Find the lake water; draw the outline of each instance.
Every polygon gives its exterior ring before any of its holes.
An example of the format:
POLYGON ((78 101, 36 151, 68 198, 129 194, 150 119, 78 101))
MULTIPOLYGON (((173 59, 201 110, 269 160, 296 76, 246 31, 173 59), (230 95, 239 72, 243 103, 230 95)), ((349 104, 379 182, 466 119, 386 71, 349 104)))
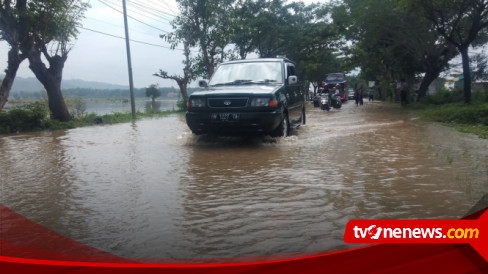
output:
MULTIPOLYGON (((95 113, 100 115, 107 114, 115 112, 131 112, 131 106, 130 101, 125 100, 93 99, 85 100, 86 104, 86 113, 95 113)), ((146 98, 140 98, 135 100, 135 105, 136 111, 144 112, 146 109, 151 108, 155 110, 163 111, 170 110, 177 110, 176 104, 177 100, 173 99, 157 100, 153 103, 146 98)))

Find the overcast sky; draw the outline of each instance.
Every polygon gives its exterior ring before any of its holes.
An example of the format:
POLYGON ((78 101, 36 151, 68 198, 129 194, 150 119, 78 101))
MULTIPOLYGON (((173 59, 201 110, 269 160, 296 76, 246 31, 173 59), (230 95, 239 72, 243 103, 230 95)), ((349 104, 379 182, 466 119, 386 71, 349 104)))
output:
MULTIPOLYGON (((124 27, 122 11, 122 0, 90 0, 90 7, 85 14, 85 18, 82 23, 83 26, 65 64, 63 79, 79 79, 89 81, 95 81, 128 86, 128 74, 124 27)), ((171 50, 159 35, 172 31, 170 22, 178 12, 175 0, 126 0, 129 18, 129 32, 132 62, 134 85, 137 88, 147 87, 151 84, 158 84, 163 87, 177 86, 174 81, 162 79, 151 75, 162 69, 167 71, 171 74, 181 74, 183 55, 181 50, 171 50)), ((0 42, 0 62, 2 71, 6 68, 8 47, 6 42, 0 42)), ((16 76, 23 77, 34 77, 28 66, 28 61, 24 60, 16 76)), ((305 4, 318 1, 304 0, 305 4)))

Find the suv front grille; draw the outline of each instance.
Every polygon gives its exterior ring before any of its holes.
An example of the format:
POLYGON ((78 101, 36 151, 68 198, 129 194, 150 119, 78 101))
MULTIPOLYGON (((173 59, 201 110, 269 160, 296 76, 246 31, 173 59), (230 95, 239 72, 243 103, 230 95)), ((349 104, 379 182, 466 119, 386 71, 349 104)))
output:
POLYGON ((212 108, 236 108, 243 107, 247 106, 248 98, 209 98, 208 101, 208 106, 212 108))

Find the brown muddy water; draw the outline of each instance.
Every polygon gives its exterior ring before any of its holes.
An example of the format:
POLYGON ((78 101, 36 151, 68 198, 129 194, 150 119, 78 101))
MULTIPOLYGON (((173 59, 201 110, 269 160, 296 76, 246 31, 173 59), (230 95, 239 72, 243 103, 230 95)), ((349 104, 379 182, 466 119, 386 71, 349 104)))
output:
POLYGON ((402 112, 380 103, 365 104, 362 108, 347 102, 342 109, 324 112, 309 105, 307 111, 307 125, 291 132, 287 139, 192 136, 181 115, 108 126, 96 126, 63 131, 0 136, 0 202, 22 215, 54 231, 91 246, 120 256, 136 258, 209 258, 251 256, 318 251, 347 247, 343 240, 344 230, 348 221, 354 219, 459 219, 488 191, 488 141, 438 125, 422 123, 402 112))

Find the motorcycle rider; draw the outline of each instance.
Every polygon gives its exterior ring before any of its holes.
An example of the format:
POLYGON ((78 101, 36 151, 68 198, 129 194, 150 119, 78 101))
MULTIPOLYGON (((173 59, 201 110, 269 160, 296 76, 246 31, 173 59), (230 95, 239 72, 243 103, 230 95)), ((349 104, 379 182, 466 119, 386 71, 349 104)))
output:
POLYGON ((338 83, 334 88, 333 86, 334 98, 337 102, 340 101, 340 86, 338 83))
POLYGON ((340 85, 338 83, 335 87, 336 91, 335 89, 335 94, 336 96, 340 95, 340 91, 341 91, 340 89, 340 85))

